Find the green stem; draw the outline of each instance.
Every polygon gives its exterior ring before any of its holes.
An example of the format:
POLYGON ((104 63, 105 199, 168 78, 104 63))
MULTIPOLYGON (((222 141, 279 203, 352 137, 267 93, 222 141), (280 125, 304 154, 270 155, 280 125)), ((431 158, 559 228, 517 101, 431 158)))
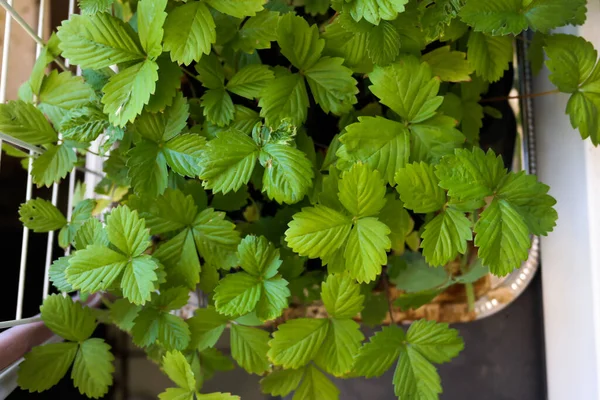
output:
POLYGON ((185 74, 199 82, 202 83, 198 77, 183 67, 181 65, 180 68, 185 74))
MULTIPOLYGON (((469 282, 464 284, 465 288, 466 298, 467 296, 468 311, 470 312, 474 311, 475 297, 474 288, 473 283, 469 282)), ((462 256, 460 269, 462 274, 468 273, 467 265, 468 266, 469 253, 467 252, 462 256)))
POLYGON ((388 279, 387 271, 384 269, 382 273, 381 278, 383 281, 384 287, 384 291, 385 289, 388 305, 388 309, 390 316, 390 324, 397 325, 396 321, 394 319, 393 308, 392 301, 390 295, 388 279))

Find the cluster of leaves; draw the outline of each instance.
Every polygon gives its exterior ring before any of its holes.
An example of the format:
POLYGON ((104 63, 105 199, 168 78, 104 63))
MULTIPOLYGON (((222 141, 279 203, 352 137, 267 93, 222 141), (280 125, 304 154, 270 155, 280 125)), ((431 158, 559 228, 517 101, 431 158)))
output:
POLYGON ((452 284, 471 284, 487 272, 505 276, 527 259, 532 235, 546 235, 556 225, 555 201, 535 176, 507 170, 500 156, 479 146, 485 114, 501 118, 497 109, 480 104, 492 83, 502 79, 512 60, 514 35, 533 30, 532 63, 540 66, 545 52, 551 80, 560 91, 572 94, 566 109, 573 126, 597 145, 600 141, 597 51, 582 38, 548 33, 556 27, 585 22, 585 0, 307 0, 301 1, 265 0, 80 0, 81 14, 64 21, 42 50, 30 78, 19 90, 20 100, 0 105, 0 132, 39 150, 28 154, 7 146, 3 150, 26 161, 36 185, 51 186, 80 164, 92 143, 104 158, 104 177, 96 189, 105 199, 76 201, 69 219, 51 202, 37 198, 20 206, 21 222, 35 232, 59 231, 59 244, 72 253, 53 262, 48 275, 59 292, 101 293, 110 310, 96 312, 72 302, 69 297, 51 296, 42 305, 42 317, 49 327, 68 342, 35 347, 23 363, 18 384, 31 391, 44 391, 64 376, 72 363, 74 385, 91 398, 103 396, 112 382, 110 348, 99 339, 90 339, 98 318, 127 332, 178 386, 161 393, 160 399, 235 399, 227 393, 200 394, 204 381, 215 373, 238 365, 249 373, 261 375, 263 392, 300 399, 336 400, 340 394, 328 375, 340 378, 380 376, 397 361, 393 382, 398 398, 437 398, 442 389, 434 365, 452 360, 464 346, 456 331, 441 323, 417 321, 406 332, 395 325, 383 328, 366 342, 357 319, 370 326, 380 325, 388 312, 388 283, 405 292, 393 304, 402 309, 420 307, 452 284), (177 315, 195 289, 209 302, 186 321, 177 315), (292 311, 320 301, 327 311, 327 317, 288 319, 292 311), (80 68, 83 75, 46 70, 61 55, 80 68), (220 337, 229 325, 231 358, 217 350, 220 337), (462 258, 460 275, 445 266, 462 258))

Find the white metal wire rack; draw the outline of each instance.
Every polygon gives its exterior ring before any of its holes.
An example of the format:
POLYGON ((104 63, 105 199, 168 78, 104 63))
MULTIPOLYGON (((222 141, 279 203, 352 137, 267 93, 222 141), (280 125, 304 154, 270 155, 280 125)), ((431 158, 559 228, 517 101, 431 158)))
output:
MULTIPOLYGON (((47 297, 50 291, 49 268, 56 255, 52 253, 56 242, 54 231, 47 234, 45 250, 45 259, 43 271, 39 276, 33 276, 27 272, 28 255, 31 250, 30 245, 29 230, 24 227, 22 231, 18 278, 18 282, 2 282, 6 285, 17 285, 16 306, 13 319, 0 321, 0 329, 7 329, 0 333, 0 399, 7 397, 16 387, 16 372, 24 354, 32 347, 48 341, 58 340, 41 323, 38 316, 24 317, 24 303, 26 284, 26 279, 43 279, 42 291, 40 301, 47 297)), ((16 88, 26 81, 30 70, 22 71, 25 65, 33 66, 44 45, 44 38, 48 37, 53 27, 49 26, 48 0, 0 0, 0 17, 3 13, 5 19, 2 40, 2 50, 0 74, 0 103, 16 99, 16 88), (27 10, 27 15, 21 15, 17 10, 27 10), (30 25, 36 26, 35 31, 30 25)), ((29 153, 26 188, 21 203, 32 199, 33 185, 31 174, 34 157, 45 152, 44 148, 31 145, 0 132, 0 147, 3 142, 29 153)), ((86 158, 86 166, 82 169, 86 187, 85 197, 93 197, 93 190, 101 176, 102 164, 101 158, 88 154, 86 158)), ((75 168, 61 185, 68 185, 67 194, 67 221, 71 218, 77 173, 75 168)), ((53 205, 57 206, 59 199, 59 184, 54 184, 48 196, 53 205)), ((75 13, 75 0, 68 0, 68 12, 64 12, 63 18, 75 13)), ((0 186, 0 196, 10 195, 0 186)), ((2 167, 2 154, 0 150, 0 172, 2 167)), ((3 268, 16 268, 16 265, 7 265, 3 268)), ((70 64, 66 59, 64 64, 67 68, 70 64)), ((5 211, 16 213, 17 209, 5 211)), ((97 144, 91 146, 97 148, 97 144)))

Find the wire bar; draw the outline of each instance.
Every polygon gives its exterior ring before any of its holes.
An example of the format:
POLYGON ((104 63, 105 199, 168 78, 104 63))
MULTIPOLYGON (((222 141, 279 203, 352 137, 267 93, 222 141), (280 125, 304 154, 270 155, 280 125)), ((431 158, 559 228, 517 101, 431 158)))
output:
MULTIPOLYGON (((16 320, 22 319, 23 303, 25 284, 26 267, 27 257, 28 243, 29 229, 25 226, 23 230, 19 276, 18 289, 16 313, 16 320)), ((28 171, 26 187, 26 202, 30 200, 32 196, 32 174, 33 154, 30 150, 30 156, 28 166, 28 171)))
POLYGON ((28 318, 17 319, 19 320, 4 321, 0 322, 0 329, 10 328, 10 327, 27 324, 42 321, 41 316, 37 316, 28 318))

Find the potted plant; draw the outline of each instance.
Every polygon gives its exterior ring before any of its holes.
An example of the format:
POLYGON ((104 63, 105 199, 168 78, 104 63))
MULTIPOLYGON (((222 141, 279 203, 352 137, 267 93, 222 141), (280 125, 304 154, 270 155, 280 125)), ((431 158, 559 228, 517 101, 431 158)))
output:
MULTIPOLYGON (((114 379, 110 346, 101 339, 90 338, 98 322, 112 324, 129 333, 174 382, 159 398, 237 399, 224 393, 201 394, 203 381, 232 361, 213 347, 228 326, 233 361, 249 373, 262 375, 262 391, 281 396, 294 392, 294 399, 337 399, 340 394, 328 376, 346 378, 378 376, 393 367, 395 394, 400 398, 437 398, 442 389, 434 364, 448 362, 464 348, 461 337, 445 323, 418 319, 405 331, 393 317, 395 308, 418 308, 453 285, 464 285, 470 305, 476 296, 474 284, 488 272, 502 277, 526 260, 533 235, 546 235, 556 225, 555 201, 535 176, 507 169, 502 156, 480 144, 483 115, 502 117, 492 103, 481 103, 491 84, 501 79, 513 59, 513 42, 526 30, 534 32, 529 61, 540 66, 544 57, 558 91, 572 94, 567 109, 572 125, 595 144, 599 142, 596 50, 581 37, 549 33, 553 28, 585 21, 585 1, 368 0, 240 1, 97 0, 80 2, 81 14, 64 21, 42 50, 30 78, 20 90, 20 100, 0 105, 0 132, 46 150, 32 162, 32 179, 40 187, 61 181, 89 152, 104 158, 104 177, 96 189, 102 198, 78 201, 69 220, 51 203, 38 197, 20 206, 22 224, 36 232, 59 231, 58 242, 71 253, 53 262, 49 277, 59 293, 101 294, 107 309, 95 311, 59 294, 49 296, 41 307, 41 319, 65 342, 35 347, 20 366, 19 386, 30 391, 46 391, 70 370, 74 385, 87 397, 103 397, 114 379), (196 289, 210 304, 186 320, 174 314, 196 289), (371 338, 365 338, 357 321, 378 325, 386 322, 371 338), (429 275, 428 287, 419 286, 415 273, 429 275), (81 69, 81 77, 61 62, 60 56, 81 69), (45 70, 54 61, 66 71, 45 70)), ((9 148, 11 155, 27 156, 9 148)))

